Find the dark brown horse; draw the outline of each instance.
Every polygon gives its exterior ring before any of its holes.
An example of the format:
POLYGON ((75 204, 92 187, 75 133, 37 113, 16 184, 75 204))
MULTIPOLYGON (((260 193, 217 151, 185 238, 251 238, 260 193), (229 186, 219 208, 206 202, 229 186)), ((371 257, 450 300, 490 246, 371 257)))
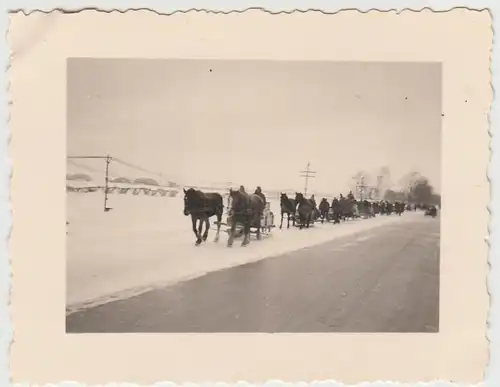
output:
POLYGON ((328 214, 329 216, 330 205, 327 200, 326 198, 322 198, 318 208, 320 213, 321 224, 322 223, 324 223, 325 218, 327 222, 329 221, 328 214))
POLYGON ((248 194, 242 191, 233 191, 231 188, 229 193, 231 200, 230 210, 231 222, 231 226, 227 246, 231 247, 234 241, 236 228, 237 223, 243 225, 243 230, 244 238, 242 244, 244 246, 250 243, 250 228, 255 226, 258 240, 261 236, 261 219, 265 206, 265 201, 259 194, 248 194))
POLYGON ((295 226, 296 218, 295 213, 296 215, 296 208, 297 204, 295 200, 288 197, 286 193, 281 193, 280 198, 281 216, 280 229, 282 229, 284 214, 287 214, 287 228, 291 227, 290 226, 290 218, 292 218, 292 222, 293 226, 295 226))
POLYGON ((218 193, 205 193, 201 191, 190 188, 187 190, 184 189, 184 215, 191 215, 192 224, 192 228, 196 238, 196 245, 200 245, 203 241, 207 241, 209 228, 210 227, 209 218, 213 216, 217 216, 217 233, 214 242, 218 242, 219 238, 221 224, 223 211, 224 209, 222 196, 218 193), (202 236, 203 224, 206 226, 202 236), (198 220, 199 222, 198 228, 197 225, 198 220))
POLYGON ((312 221, 313 212, 315 208, 314 202, 310 199, 306 199, 302 193, 296 193, 295 201, 297 202, 298 207, 297 209, 299 217, 299 229, 303 229, 303 227, 309 228, 312 221))
POLYGON ((375 216, 373 209, 372 202, 371 204, 367 199, 358 202, 358 208, 360 215, 364 216, 366 218, 370 218, 375 216))
POLYGON ((401 216, 401 215, 405 210, 405 204, 400 202, 396 202, 394 205, 394 208, 397 215, 401 216))
POLYGON ((335 197, 332 201, 331 207, 332 207, 333 216, 334 224, 339 224, 342 217, 342 210, 341 205, 338 199, 335 197))

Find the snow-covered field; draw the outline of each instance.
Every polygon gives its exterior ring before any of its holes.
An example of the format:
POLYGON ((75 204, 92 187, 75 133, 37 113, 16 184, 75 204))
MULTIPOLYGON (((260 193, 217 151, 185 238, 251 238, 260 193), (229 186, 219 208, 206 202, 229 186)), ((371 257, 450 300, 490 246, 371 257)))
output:
MULTIPOLYGON (((211 229, 207 243, 194 247, 195 238, 192 232, 190 218, 183 215, 183 194, 176 197, 149 197, 144 195, 114 194, 109 196, 108 205, 114 209, 108 212, 103 212, 103 192, 86 193, 68 193, 67 198, 67 232, 67 310, 71 311, 108 302, 115 299, 124 298, 161 286, 200 276, 206 273, 267 258, 391 223, 408 221, 423 214, 405 213, 402 217, 392 216, 347 222, 339 225, 325 224, 316 224, 314 228, 301 230, 291 228, 287 230, 285 220, 283 231, 276 227, 270 234, 259 241, 254 240, 247 247, 240 247, 240 241, 236 240, 232 249, 226 247, 227 235, 222 227, 219 244, 212 242, 216 232, 211 229)), ((275 214, 275 225, 279 226, 279 200, 270 198, 271 209, 275 214)))

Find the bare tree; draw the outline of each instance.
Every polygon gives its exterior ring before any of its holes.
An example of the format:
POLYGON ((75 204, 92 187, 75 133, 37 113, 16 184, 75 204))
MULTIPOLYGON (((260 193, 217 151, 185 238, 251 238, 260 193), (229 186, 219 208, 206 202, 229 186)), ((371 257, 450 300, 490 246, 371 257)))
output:
POLYGON ((421 179, 423 178, 421 174, 417 171, 413 170, 404 175, 398 182, 401 188, 407 192, 410 190, 413 185, 421 179))
POLYGON ((408 196, 410 201, 417 203, 439 205, 441 200, 440 195, 434 193, 434 190, 428 179, 424 177, 420 177, 418 180, 413 183, 409 191, 408 196))
POLYGON ((380 184, 381 191, 384 192, 388 189, 392 188, 393 184, 392 182, 390 169, 386 166, 384 166, 380 168, 378 176, 379 176, 380 184))

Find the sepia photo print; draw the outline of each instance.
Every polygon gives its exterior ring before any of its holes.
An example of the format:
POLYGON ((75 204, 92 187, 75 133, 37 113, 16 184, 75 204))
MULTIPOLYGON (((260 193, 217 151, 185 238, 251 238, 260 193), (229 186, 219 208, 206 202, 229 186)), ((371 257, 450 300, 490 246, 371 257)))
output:
POLYGON ((288 383, 322 381, 352 385, 387 380, 407 384, 447 380, 466 385, 481 383, 489 359, 490 199, 491 138, 489 112, 493 99, 491 57, 493 42, 492 16, 488 9, 361 11, 353 8, 332 13, 310 10, 272 13, 257 9, 221 12, 194 10, 162 14, 151 10, 52 12, 9 13, 9 140, 11 230, 8 241, 10 267, 9 313, 12 323, 9 364, 12 383, 39 385, 71 380, 88 385, 100 385, 114 381, 145 385, 165 381, 177 384, 210 382, 260 384, 270 381, 288 383))

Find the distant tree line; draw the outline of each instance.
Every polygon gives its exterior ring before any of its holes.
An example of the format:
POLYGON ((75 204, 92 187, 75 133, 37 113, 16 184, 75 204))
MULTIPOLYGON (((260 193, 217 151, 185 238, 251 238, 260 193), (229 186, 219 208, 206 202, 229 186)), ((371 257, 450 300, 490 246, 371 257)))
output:
POLYGON ((372 199, 380 198, 392 202, 401 201, 408 202, 417 204, 440 205, 441 201, 441 197, 434 190, 428 179, 417 171, 413 170, 404 175, 399 181, 397 185, 402 188, 399 190, 394 190, 392 181, 390 169, 386 166, 379 168, 377 172, 370 173, 367 171, 359 171, 351 177, 350 188, 353 192, 358 192, 358 196, 360 196, 358 189, 363 187, 363 196, 372 199))
POLYGON ((441 205, 441 196, 433 191, 434 189, 427 178, 421 176, 411 183, 408 189, 404 189, 398 192, 390 189, 386 190, 384 196, 384 200, 393 201, 406 201, 410 203, 433 205, 441 205))

